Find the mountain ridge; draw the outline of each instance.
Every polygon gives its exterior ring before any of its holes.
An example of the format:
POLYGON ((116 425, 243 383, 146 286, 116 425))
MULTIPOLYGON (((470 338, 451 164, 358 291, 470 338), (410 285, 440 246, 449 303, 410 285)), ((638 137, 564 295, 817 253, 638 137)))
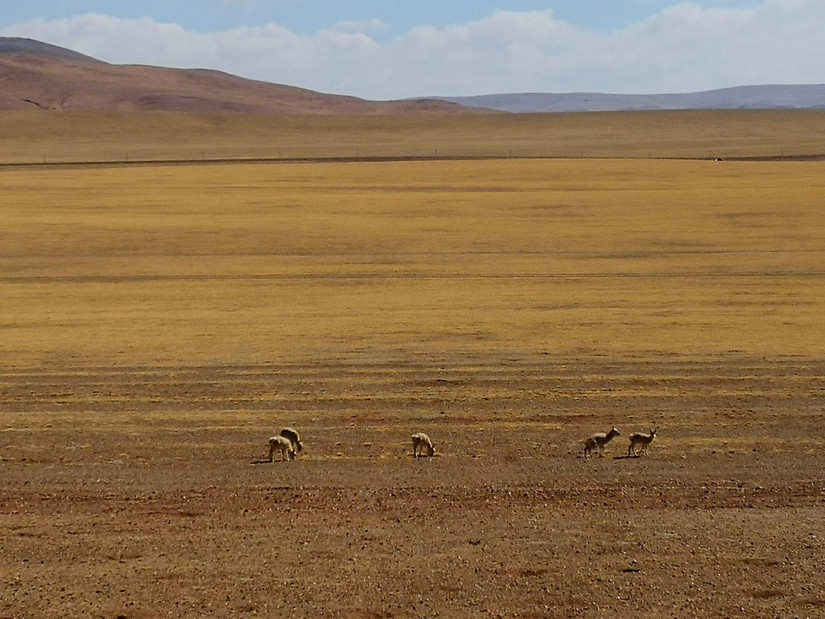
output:
POLYGON ((469 107, 483 108, 512 113, 546 113, 623 111, 759 109, 825 109, 825 84, 808 84, 804 85, 750 85, 687 93, 640 94, 616 94, 591 92, 571 93, 521 93, 452 97, 433 97, 446 101, 469 107))
POLYGON ((97 59, 66 48, 28 38, 16 37, 0 37, 0 54, 13 53, 28 53, 70 60, 75 60, 92 62, 104 64, 109 64, 97 59))
POLYGON ((0 111, 24 110, 28 109, 74 111, 149 111, 249 114, 423 115, 432 114, 527 113, 558 113, 675 110, 825 109, 825 84, 742 86, 690 93, 640 94, 618 94, 591 92, 569 93, 509 93, 469 96, 442 96, 418 97, 392 101, 372 101, 350 96, 322 93, 298 87, 249 79, 208 68, 169 68, 136 64, 116 65, 64 48, 32 39, 0 36, 0 111))
POLYGON ((59 47, 30 39, 0 37, 0 110, 89 111, 174 112, 250 114, 424 115, 429 114, 466 114, 485 113, 478 110, 439 100, 424 99, 391 101, 371 101, 349 96, 322 93, 302 88, 248 79, 212 69, 190 69, 168 68, 145 65, 114 65, 59 47))

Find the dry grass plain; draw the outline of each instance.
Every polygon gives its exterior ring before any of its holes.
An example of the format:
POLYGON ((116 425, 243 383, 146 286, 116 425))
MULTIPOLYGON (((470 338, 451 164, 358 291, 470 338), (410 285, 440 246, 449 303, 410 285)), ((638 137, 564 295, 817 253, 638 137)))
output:
POLYGON ((757 110, 749 111, 681 111, 529 115, 493 114, 418 117, 402 116, 276 116, 158 113, 0 112, 0 164, 145 161, 150 160, 186 161, 191 160, 337 158, 597 157, 612 158, 822 157, 825 153, 825 110, 757 110))
MULTIPOLYGON (((595 617, 630 613, 643 617, 818 617, 825 611, 825 578, 822 573, 825 497, 825 325, 825 227, 821 213, 825 184, 822 163, 595 159, 506 159, 489 160, 143 165, 14 166, 0 169, 0 472, 0 617, 317 616, 372 617, 595 617), (301 428, 307 450, 295 463, 266 462, 266 439, 284 424, 301 428), (616 424, 622 433, 603 459, 582 460, 581 438, 616 424), (660 427, 647 458, 625 458, 629 432, 660 427), (437 458, 414 461, 408 435, 425 429, 436 442, 437 458)), ((756 157, 789 147, 765 131, 756 147, 734 136, 715 145, 756 157)), ((629 143, 594 132, 581 141, 621 155, 629 143)), ((75 156, 84 161, 110 159, 105 135, 95 152, 91 134, 75 156)), ((187 141, 167 136, 147 157, 177 158, 187 141)), ((58 135, 47 158, 55 161, 66 143, 58 135)), ((686 147, 676 138, 658 149, 686 147)))

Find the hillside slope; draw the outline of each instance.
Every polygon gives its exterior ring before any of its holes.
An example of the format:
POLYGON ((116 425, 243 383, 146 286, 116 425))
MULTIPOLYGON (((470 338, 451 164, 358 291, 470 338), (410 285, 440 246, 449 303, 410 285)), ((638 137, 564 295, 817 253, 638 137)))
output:
POLYGON ((356 115, 379 114, 437 114, 473 113, 472 109, 447 102, 431 100, 384 102, 368 101, 353 97, 325 94, 299 88, 246 79, 217 71, 201 69, 175 69, 135 65, 113 65, 58 47, 26 39, 0 38, 0 110, 24 110, 29 109, 83 111, 158 111, 173 112, 263 114, 335 114, 356 115))

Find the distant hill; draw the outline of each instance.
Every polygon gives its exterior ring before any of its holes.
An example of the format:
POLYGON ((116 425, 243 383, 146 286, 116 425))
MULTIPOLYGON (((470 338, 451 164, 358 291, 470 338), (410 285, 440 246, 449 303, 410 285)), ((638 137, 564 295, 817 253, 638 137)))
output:
POLYGON ((113 65, 68 49, 30 39, 0 37, 0 110, 139 111, 257 114, 378 115, 474 114, 495 112, 526 113, 670 110, 788 109, 825 109, 825 85, 790 85, 744 86, 696 93, 635 95, 592 93, 531 93, 452 97, 415 98, 398 101, 370 101, 354 97, 322 93, 296 87, 252 80, 209 69, 179 69, 137 65, 113 65))
POLYGON ((562 94, 540 93, 502 94, 458 97, 437 97, 442 100, 465 106, 516 113, 631 111, 658 110, 795 109, 825 109, 825 84, 813 85, 775 85, 735 87, 694 93, 635 95, 593 93, 566 93, 562 94))
POLYGON ((0 37, 0 110, 141 111, 258 114, 311 114, 366 115, 396 114, 402 115, 479 113, 474 109, 443 101, 426 99, 383 102, 369 101, 353 97, 326 94, 299 88, 246 79, 218 71, 202 69, 175 69, 136 65, 114 65, 56 46, 28 39, 0 37))
POLYGON ((72 60, 103 63, 96 59, 74 51, 50 44, 30 39, 11 37, 0 37, 0 54, 26 53, 39 55, 67 60, 72 60))

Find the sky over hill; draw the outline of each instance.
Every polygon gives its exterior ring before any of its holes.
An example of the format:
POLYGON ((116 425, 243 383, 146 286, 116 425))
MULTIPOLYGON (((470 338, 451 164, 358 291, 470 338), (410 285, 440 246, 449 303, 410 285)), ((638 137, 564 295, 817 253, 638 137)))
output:
POLYGON ((825 83, 825 55, 821 54, 822 33, 825 29, 825 3, 821 0, 478 0, 350 0, 143 0, 29 0, 4 4, 0 17, 0 36, 27 37, 65 47, 111 63, 212 68, 255 79, 371 99, 392 99, 433 95, 451 96, 527 92, 592 92, 635 93, 691 92, 748 84, 825 83))

